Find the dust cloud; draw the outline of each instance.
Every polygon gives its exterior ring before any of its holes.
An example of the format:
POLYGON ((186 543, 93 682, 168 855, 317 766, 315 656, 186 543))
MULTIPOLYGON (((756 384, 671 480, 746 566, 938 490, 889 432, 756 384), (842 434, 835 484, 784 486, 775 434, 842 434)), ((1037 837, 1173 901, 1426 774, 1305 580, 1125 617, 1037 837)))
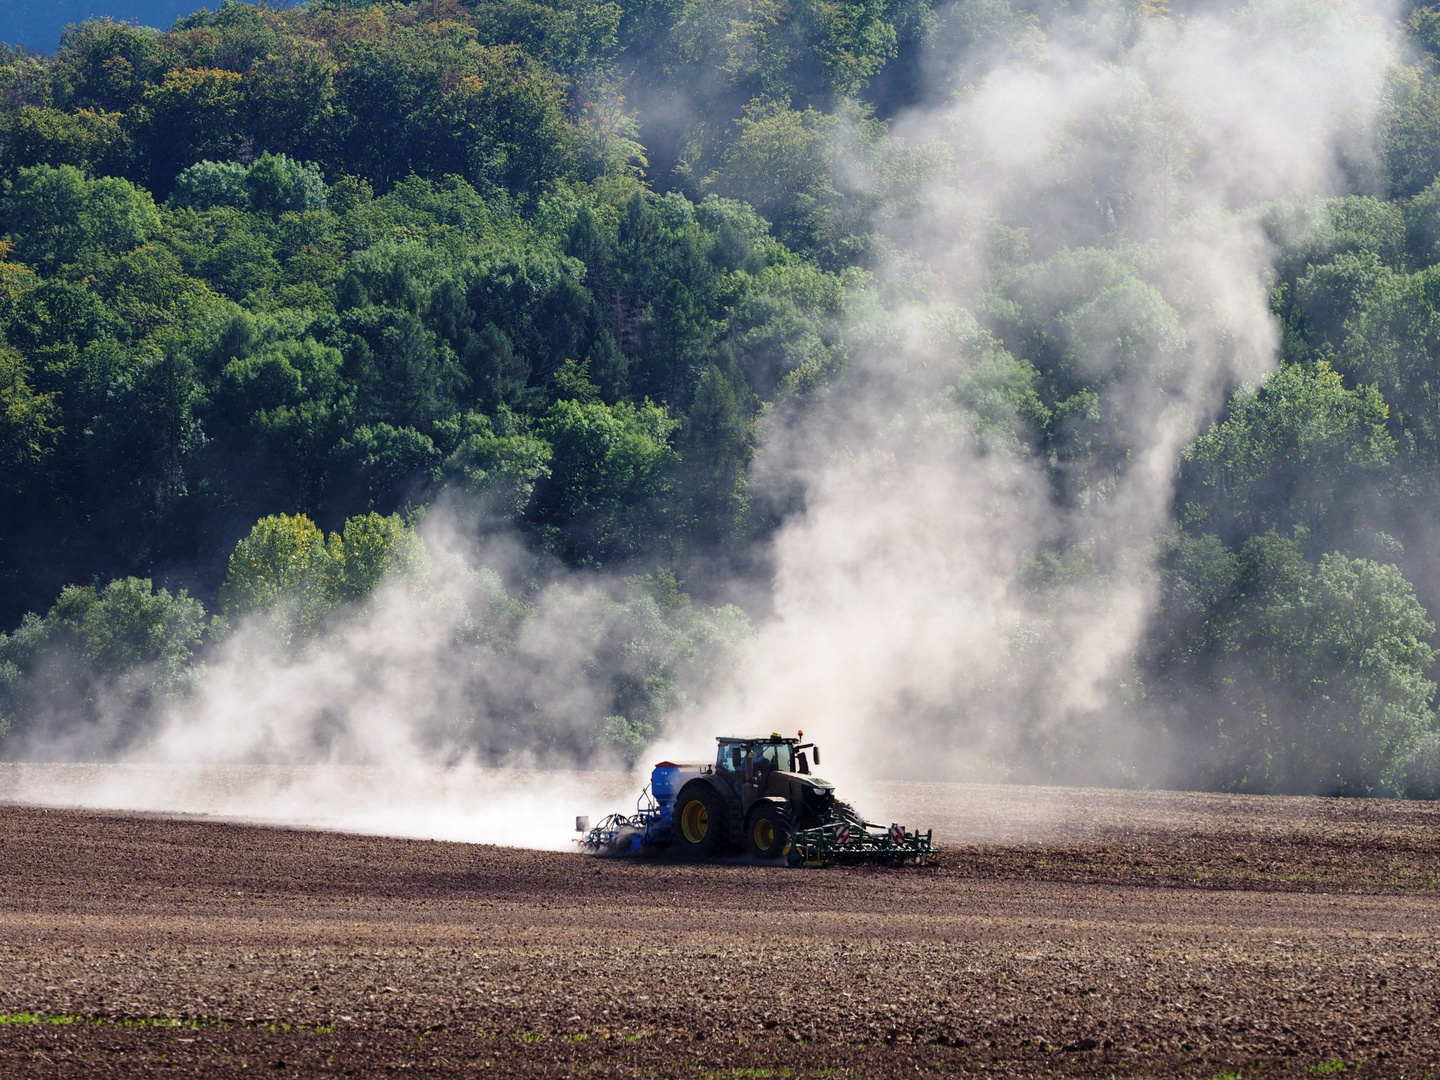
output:
POLYGON ((1265 227, 1267 205, 1352 190, 1370 174, 1375 120, 1392 51, 1385 12, 1359 4, 1260 0, 1242 8, 1153 18, 1098 4, 1043 19, 1047 45, 1015 49, 1015 33, 958 61, 970 82, 949 101, 899 117, 892 132, 898 147, 928 164, 929 180, 880 203, 895 250, 851 336, 861 343, 830 397, 773 440, 759 467, 804 490, 804 510, 787 521, 775 543, 774 617, 759 628, 732 686, 687 716, 681 731, 801 729, 825 743, 830 778, 1058 779, 1062 782, 1162 782, 1174 764, 1132 695, 1135 651, 1156 603, 1153 565, 1157 538, 1168 528, 1178 455, 1238 383, 1258 380, 1277 363, 1278 330, 1266 300, 1275 248, 1265 227), (1121 441, 1060 461, 1013 438, 1017 383, 996 338, 1054 351, 1102 390, 1060 430, 1082 437, 1086 408, 1116 424, 1121 441))
POLYGON ((313 763, 295 766, 134 762, 94 764, 0 763, 0 800, 37 805, 203 817, 229 821, 419 839, 445 840, 551 850, 573 850, 575 816, 589 809, 592 814, 634 798, 632 778, 625 773, 481 767, 469 762, 444 768, 425 763, 352 766, 313 763))
MULTIPOLYGON (((380 834, 557 849, 573 848, 576 815, 600 815, 633 802, 646 780, 630 776, 621 755, 595 746, 595 719, 611 706, 614 680, 627 672, 628 648, 646 628, 635 625, 654 611, 617 602, 622 583, 578 574, 536 559, 504 535, 476 541, 474 514, 450 502, 428 516, 419 529, 428 556, 418 570, 392 575, 365 602, 340 609, 311 636, 295 633, 283 610, 247 616, 210 652, 191 689, 148 720, 151 731, 122 743, 122 735, 85 726, 26 749, 33 764, 6 766, 0 778, 0 797, 9 801, 163 813, 196 813, 234 820, 380 834), (85 762, 106 741, 125 747, 100 763, 69 765, 42 762, 85 762), (524 579, 532 579, 523 604, 515 598, 524 579), (514 753, 516 743, 541 749, 514 753)), ((127 721, 117 710, 101 726, 118 727, 127 721)))

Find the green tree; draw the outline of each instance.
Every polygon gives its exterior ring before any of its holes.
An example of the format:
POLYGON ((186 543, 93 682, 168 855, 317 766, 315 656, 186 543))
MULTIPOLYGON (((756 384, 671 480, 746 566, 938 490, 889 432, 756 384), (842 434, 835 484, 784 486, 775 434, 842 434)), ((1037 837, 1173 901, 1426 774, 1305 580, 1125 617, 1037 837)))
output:
POLYGON ((340 475, 332 480, 331 499, 343 505, 386 508, 416 504, 433 483, 441 455, 430 436, 409 427, 398 427, 382 422, 360 427, 338 443, 334 454, 340 475))
POLYGON ((220 598, 227 618, 233 622, 241 618, 259 616, 266 619, 283 642, 315 632, 337 604, 365 599, 391 573, 422 577, 428 568, 428 557, 422 541, 398 515, 383 516, 374 512, 347 519, 341 529, 328 537, 305 515, 273 515, 262 519, 237 544, 229 560, 220 598))
POLYGON ((254 209, 275 214, 326 209, 327 190, 321 170, 312 163, 301 163, 285 156, 265 153, 247 169, 244 182, 249 204, 254 209))
POLYGON ((338 593, 342 600, 358 600, 370 595, 378 585, 390 575, 396 573, 416 577, 423 576, 429 565, 425 547, 413 530, 397 515, 382 516, 374 512, 347 519, 343 526, 339 546, 343 564, 338 593))
POLYGON ((363 38, 346 48, 345 69, 337 84, 337 116, 344 155, 353 170, 385 189, 412 173, 435 177, 459 175, 487 193, 535 194, 546 182, 575 175, 577 133, 565 115, 562 94, 533 60, 515 46, 489 47, 393 25, 387 34, 363 38))
POLYGON ((46 618, 55 633, 73 633, 86 660, 112 675, 143 666, 154 667, 159 685, 168 690, 182 689, 189 679, 191 662, 203 639, 205 612, 202 603, 182 590, 173 596, 167 589, 156 590, 149 579, 127 578, 110 582, 102 590, 91 586, 73 586, 65 588, 46 618))
POLYGON ((1388 426, 1400 445, 1417 450, 1430 464, 1440 461, 1440 318, 1436 304, 1440 294, 1440 268, 1432 267, 1411 275, 1390 274, 1377 281, 1348 325, 1344 344, 1333 362, 1352 381, 1375 384, 1391 409, 1388 426))
POLYGON ((1078 507, 1102 504, 1118 472, 1127 468, 1138 441, 1148 438, 1143 423, 1135 424, 1138 400, 1157 412, 1186 379, 1189 344, 1179 313, 1136 264, 1118 252, 1097 248, 1064 249, 1047 259, 1002 276, 995 295, 987 299, 996 336, 1010 355, 1027 359, 1040 377, 1033 385, 1041 409, 1031 409, 1032 416, 1048 416, 1042 447, 1053 463, 1051 474, 1060 496, 1078 507))
POLYGON ((827 215, 833 213, 841 198, 832 178, 836 170, 831 155, 840 138, 842 118, 812 108, 798 111, 781 102, 758 100, 749 104, 736 124, 736 137, 724 151, 719 167, 705 179, 705 189, 750 202, 763 217, 774 225, 778 236, 793 248, 812 249, 825 243, 829 229, 827 215))
POLYGON ((36 464, 53 451, 54 441, 59 433, 54 425, 58 412, 55 393, 36 393, 31 384, 31 371, 18 352, 0 345, 0 462, 16 481, 25 476, 24 467, 36 464))
MULTIPOLYGON (((243 337, 230 346, 243 354, 225 363, 212 385, 202 416, 209 439, 205 470, 215 490, 226 490, 239 507, 286 505, 319 506, 327 495, 329 457, 345 426, 341 353, 312 340, 288 338, 262 343, 244 341, 243 337)), ((236 334, 254 333, 253 324, 242 323, 236 334)))
POLYGON ((719 544, 734 537, 740 530, 749 505, 745 483, 752 447, 752 428, 734 384, 713 364, 700 375, 692 404, 680 433, 679 449, 684 496, 694 535, 704 544, 719 544))
POLYGON ((7 133, 9 168, 39 165, 71 165, 91 174, 110 175, 123 174, 128 170, 134 151, 133 140, 121 114, 82 109, 69 113, 56 109, 24 105, 15 117, 7 133))
POLYGON ((189 501, 188 469, 204 438, 195 414, 201 390, 192 363, 178 351, 161 353, 145 350, 104 388, 108 397, 93 419, 84 444, 86 492, 97 525, 103 525, 116 537, 127 536, 136 555, 151 555, 146 549, 152 543, 164 545, 164 524, 189 501))
POLYGON ((206 214, 206 229, 196 231, 202 235, 208 233, 208 242, 181 253, 193 259, 188 269, 218 292, 237 301, 244 301, 253 294, 276 285, 281 277, 281 267, 276 257, 273 241, 259 225, 254 216, 227 209, 219 209, 206 214))
POLYGON ((565 0, 543 3, 526 0, 477 0, 471 8, 480 40, 485 45, 519 44, 529 54, 568 76, 583 75, 592 65, 612 59, 617 43, 617 30, 622 15, 621 4, 597 0, 565 0))
POLYGON ((1406 251, 1412 268, 1419 269, 1428 267, 1440 262, 1440 181, 1436 181, 1415 196, 1404 208, 1405 236, 1406 251))
POLYGON ((470 413, 451 421, 455 446, 444 464, 444 474, 447 482, 485 498, 499 515, 517 519, 524 515, 531 503, 537 485, 551 477, 552 449, 549 444, 527 431, 511 411, 502 407, 494 421, 482 414, 470 413))
POLYGON ((1296 541, 1270 533, 1248 540, 1235 556, 1212 537, 1182 539, 1170 549, 1162 565, 1166 602, 1153 663, 1155 697, 1174 701, 1180 727, 1200 768, 1185 779, 1248 790, 1359 795, 1402 790, 1414 751, 1435 730, 1434 685, 1425 675, 1436 654, 1428 642, 1435 628, 1398 567, 1330 552, 1312 566, 1296 541))
POLYGON ((87 256, 120 254, 139 246, 160 230, 160 217, 149 194, 118 178, 89 179, 73 166, 21 168, 16 181, 0 207, 0 220, 17 255, 47 275, 55 273, 62 265, 73 263, 87 256))
POLYGON ((247 186, 249 168, 237 162, 201 161, 183 170, 178 176, 169 199, 171 205, 199 210, 208 210, 216 207, 249 208, 250 196, 247 186))
POLYGON ((539 433, 553 449, 550 476, 540 484, 535 496, 535 516, 566 556, 582 562, 631 557, 663 543, 672 526, 666 521, 676 455, 668 441, 678 425, 661 406, 557 401, 539 424, 539 433))
POLYGON ((123 578, 103 586, 67 586, 43 618, 30 614, 12 635, 0 634, 0 719, 9 753, 36 755, 103 755, 130 745, 145 734, 161 706, 187 691, 196 675, 195 658, 204 638, 205 612, 203 605, 182 590, 175 595, 146 579, 123 578))
POLYGON ((356 383, 358 415, 364 420, 382 420, 404 426, 424 425, 452 412, 461 373, 453 353, 415 314, 387 307, 367 307, 347 313, 341 322, 345 337, 346 374, 356 383))
POLYGON ((1352 322, 1373 300, 1378 290, 1383 288, 1396 276, 1373 251, 1360 253, 1342 253, 1330 261, 1311 266, 1295 283, 1291 322, 1319 356, 1333 357, 1343 347, 1352 322))
POLYGON ((283 631, 304 633, 313 630, 339 599, 344 571, 342 539, 334 535, 328 542, 320 529, 307 516, 280 514, 263 518, 237 544, 228 561, 220 596, 224 614, 233 621, 251 615, 269 615, 283 631))
POLYGON ((720 327, 718 322, 709 318, 692 291, 679 281, 670 281, 646 307, 638 327, 640 354, 633 380, 639 393, 654 399, 679 403, 687 400, 710 355, 720 327))
POLYGON ((1190 509, 1191 520, 1202 520, 1226 538, 1253 536, 1274 529, 1289 533, 1296 525, 1304 528, 1319 541, 1344 535, 1359 497, 1381 482, 1397 448, 1387 428, 1388 408, 1375 387, 1346 388, 1340 375, 1323 362, 1309 368, 1286 364, 1259 388, 1239 391, 1231 401, 1228 417, 1200 437, 1185 453, 1185 468, 1195 496, 1190 509))
POLYGON ((147 87, 144 101, 147 117, 145 136, 149 149, 151 187, 162 195, 167 194, 181 170, 198 161, 231 159, 236 149, 237 121, 243 97, 242 74, 221 68, 205 67, 187 67, 166 72, 161 83, 147 87))
POLYGON ((146 88, 163 74, 163 37, 154 30, 101 18, 69 27, 62 35, 61 47, 55 59, 53 75, 60 92, 62 106, 125 113, 141 103, 146 88))
POLYGON ((1440 171, 1440 83, 1431 72, 1420 66, 1406 68, 1398 66, 1391 71, 1385 110, 1381 114, 1380 145, 1388 175, 1390 190, 1393 195, 1403 197, 1417 194, 1429 185, 1440 171))

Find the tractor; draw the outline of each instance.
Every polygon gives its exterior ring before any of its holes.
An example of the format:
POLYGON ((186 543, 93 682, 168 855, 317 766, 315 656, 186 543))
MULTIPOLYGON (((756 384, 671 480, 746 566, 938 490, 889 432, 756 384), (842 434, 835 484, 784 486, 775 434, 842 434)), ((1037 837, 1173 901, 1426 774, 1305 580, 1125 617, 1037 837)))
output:
POLYGON ((637 851, 660 845, 692 858, 709 858, 742 849, 758 860, 816 864, 832 858, 920 859, 934 852, 930 833, 909 832, 897 824, 887 828, 866 821, 848 804, 836 798, 834 785, 811 774, 810 757, 818 767, 821 753, 815 744, 802 742, 803 732, 793 739, 774 732, 768 737, 718 737, 715 763, 682 764, 668 761, 657 764, 633 815, 610 815, 579 841, 583 850, 602 855, 637 851))

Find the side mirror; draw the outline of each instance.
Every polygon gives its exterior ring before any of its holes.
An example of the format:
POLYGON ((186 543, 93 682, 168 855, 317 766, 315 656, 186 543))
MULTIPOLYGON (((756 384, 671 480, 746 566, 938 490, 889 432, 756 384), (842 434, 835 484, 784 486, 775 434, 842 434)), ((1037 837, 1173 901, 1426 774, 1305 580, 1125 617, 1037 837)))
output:
POLYGON ((821 764, 820 752, 817 744, 817 746, 812 747, 813 751, 814 761, 817 766, 821 764))
POLYGON ((737 746, 732 748, 731 757, 733 769, 738 770, 742 768, 743 762, 743 753, 741 748, 737 746))
POLYGON ((807 758, 804 752, 798 753, 798 773, 808 775, 810 770, 807 758))

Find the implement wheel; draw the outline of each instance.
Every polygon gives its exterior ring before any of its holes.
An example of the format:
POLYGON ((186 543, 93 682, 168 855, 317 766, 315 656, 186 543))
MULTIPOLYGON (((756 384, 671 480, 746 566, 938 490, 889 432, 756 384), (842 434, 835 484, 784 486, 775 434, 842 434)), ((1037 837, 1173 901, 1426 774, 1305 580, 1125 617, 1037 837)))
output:
POLYGON ((728 825, 726 810, 722 801, 707 783, 695 783, 683 789, 675 804, 672 832, 678 851, 690 857, 706 857, 719 853, 727 837, 728 825))
POLYGON ((747 822, 746 834, 749 851, 754 858, 762 860, 779 859, 787 853, 791 837, 796 829, 796 821, 788 806, 780 803, 761 803, 751 811, 747 822))

